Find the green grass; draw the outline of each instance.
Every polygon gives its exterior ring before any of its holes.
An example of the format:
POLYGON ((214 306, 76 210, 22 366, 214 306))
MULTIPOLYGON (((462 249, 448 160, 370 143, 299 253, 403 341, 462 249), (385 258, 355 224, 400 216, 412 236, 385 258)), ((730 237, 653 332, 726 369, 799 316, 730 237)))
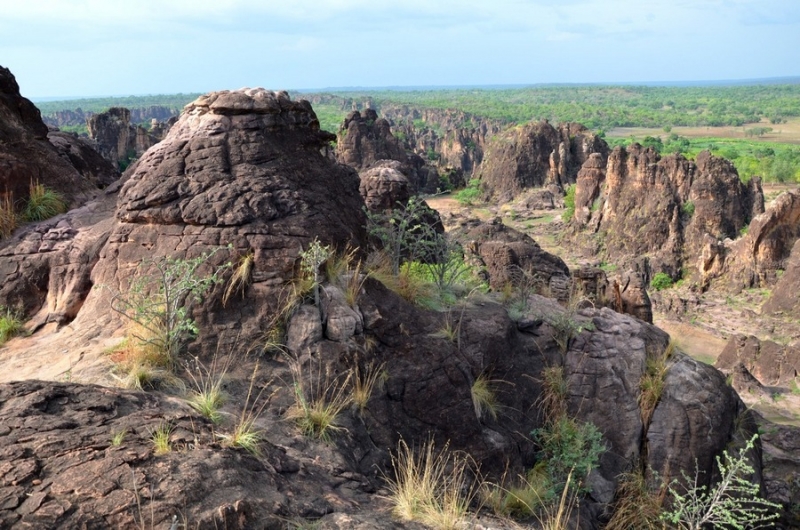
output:
POLYGON ((0 307, 0 348, 12 337, 22 334, 24 330, 23 323, 21 319, 17 313, 7 308, 0 307))
POLYGON ((22 219, 27 222, 34 222, 44 220, 50 218, 67 211, 67 205, 61 195, 54 191, 37 182, 30 185, 30 194, 21 215, 22 219))
POLYGON ((154 450, 155 455, 163 455, 171 452, 172 448, 170 438, 174 428, 170 423, 162 423, 150 431, 151 440, 154 450))

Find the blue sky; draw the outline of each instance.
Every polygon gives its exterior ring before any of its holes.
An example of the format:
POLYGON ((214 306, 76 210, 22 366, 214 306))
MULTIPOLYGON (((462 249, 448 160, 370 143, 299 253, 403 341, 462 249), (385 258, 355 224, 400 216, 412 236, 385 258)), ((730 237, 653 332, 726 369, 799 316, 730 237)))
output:
POLYGON ((33 98, 197 92, 255 86, 277 89, 404 86, 715 80, 800 76, 800 0, 781 0, 260 0, 0 0, 0 64, 13 70, 25 96, 33 98))

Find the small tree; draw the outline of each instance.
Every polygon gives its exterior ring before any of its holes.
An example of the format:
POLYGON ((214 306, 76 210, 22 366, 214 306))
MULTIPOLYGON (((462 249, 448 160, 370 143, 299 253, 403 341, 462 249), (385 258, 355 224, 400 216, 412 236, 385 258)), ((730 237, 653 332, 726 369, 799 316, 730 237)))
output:
POLYGON ((759 435, 755 434, 735 457, 724 451, 721 459, 718 455, 716 460, 721 479, 713 488, 698 484, 700 472, 696 472, 694 480, 682 474, 688 488, 685 493, 680 493, 676 488, 676 482, 669 485, 669 492, 673 498, 672 510, 663 514, 663 520, 686 530, 701 530, 705 528, 729 528, 740 530, 772 527, 770 523, 779 517, 778 510, 781 506, 760 497, 760 486, 751 481, 754 470, 748 460, 747 453, 753 449, 759 435))
POLYGON ((332 256, 331 251, 329 246, 323 246, 316 237, 306 250, 300 254, 301 260, 301 267, 304 273, 308 275, 313 281, 313 288, 315 304, 318 308, 320 301, 319 292, 319 287, 322 282, 323 277, 319 267, 332 256))
POLYGON ((206 264, 217 251, 216 250, 193 259, 162 257, 144 260, 139 267, 147 272, 136 277, 126 293, 117 292, 112 295, 111 309, 137 324, 146 332, 141 335, 132 337, 143 343, 154 347, 173 363, 186 340, 197 335, 199 331, 195 322, 189 314, 187 305, 191 301, 199 302, 213 285, 222 281, 222 274, 231 264, 226 263, 218 267, 208 276, 200 276, 198 270, 202 265, 206 264))
POLYGON ((427 207, 423 201, 416 197, 411 197, 405 207, 399 206, 387 213, 375 213, 367 211, 367 230, 370 235, 379 239, 390 260, 392 272, 396 277, 399 273, 403 259, 429 261, 425 256, 431 253, 431 247, 437 243, 431 241, 437 234, 431 225, 426 223, 424 218, 427 212, 427 207))

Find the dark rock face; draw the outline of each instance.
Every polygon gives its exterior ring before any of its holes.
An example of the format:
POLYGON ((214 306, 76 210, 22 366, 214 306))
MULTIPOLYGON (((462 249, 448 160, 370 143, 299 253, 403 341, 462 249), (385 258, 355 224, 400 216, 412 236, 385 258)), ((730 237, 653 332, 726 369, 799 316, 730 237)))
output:
POLYGON ((790 314, 796 314, 800 313, 800 298, 797 293, 800 293, 800 238, 794 244, 790 255, 786 263, 784 273, 776 283, 771 296, 763 306, 763 310, 770 313, 777 313, 781 311, 790 314))
POLYGON ((87 201, 96 187, 82 176, 69 161, 59 156, 58 151, 48 140, 48 128, 42 121, 38 109, 28 100, 20 95, 19 88, 13 75, 8 69, 0 67, 0 193, 11 195, 13 202, 23 202, 29 195, 29 189, 32 182, 38 182, 50 189, 57 191, 72 205, 87 201))
POLYGON ((554 185, 562 189, 567 185, 575 182, 579 170, 593 153, 599 153, 604 160, 607 155, 608 148, 606 143, 581 125, 573 123, 560 124, 556 127, 545 121, 508 129, 487 146, 486 154, 479 172, 479 176, 486 194, 502 202, 507 202, 527 188, 554 185))
POLYGON ((223 311, 217 295, 210 295, 196 316, 203 325, 214 319, 217 325, 201 327, 238 336, 240 341, 253 340, 274 313, 283 284, 292 278, 299 254, 315 236, 324 243, 343 248, 349 241, 358 247, 364 240, 364 217, 356 173, 321 156, 320 149, 332 136, 319 130, 318 122, 308 103, 291 101, 285 93, 250 90, 209 94, 192 103, 164 141, 153 147, 127 173, 115 207, 115 187, 105 199, 69 214, 61 221, 41 224, 39 228, 26 232, 16 245, 5 249, 0 265, 12 281, 2 284, 2 302, 11 305, 22 300, 27 316, 36 315, 35 323, 76 321, 75 326, 112 332, 120 324, 108 310, 108 289, 90 289, 98 284, 122 290, 139 263, 147 257, 180 255, 191 258, 210 250, 232 245, 232 256, 226 251, 215 254, 216 264, 252 252, 255 259, 250 295, 227 311, 223 311))
MULTIPOLYGON (((576 192, 576 208, 574 221, 578 227, 588 226, 590 230, 599 233, 605 244, 605 252, 611 260, 643 273, 649 282, 650 271, 664 272, 676 278, 685 263, 685 256, 701 256, 708 243, 737 237, 741 228, 747 225, 754 214, 762 210, 760 184, 754 179, 749 186, 742 184, 734 167, 727 161, 703 151, 694 163, 677 154, 661 158, 654 150, 634 144, 626 149, 617 147, 609 156, 605 172, 598 157, 589 158, 579 174, 576 192)), ((708 255, 700 261, 712 263, 715 256, 708 255)))
POLYGON ((353 111, 345 118, 338 135, 336 157, 339 162, 353 167, 360 172, 392 160, 400 164, 392 167, 407 176, 411 192, 421 191, 434 192, 440 185, 437 169, 426 165, 422 158, 414 154, 408 154, 399 140, 393 135, 390 124, 385 118, 379 118, 375 110, 367 109, 362 112, 353 111))
POLYGON ((114 166, 104 158, 84 139, 74 134, 51 129, 47 136, 50 143, 54 145, 61 156, 67 159, 70 163, 84 178, 88 182, 99 188, 105 188, 119 178, 119 174, 114 166))
POLYGON ((797 375, 800 371, 800 349, 794 346, 782 345, 769 341, 760 341, 757 337, 739 335, 731 338, 715 363, 717 368, 727 373, 734 371, 739 364, 743 365, 762 385, 773 386, 787 386, 794 382, 797 375))
POLYGON ((114 164, 127 164, 132 159, 140 156, 148 149, 160 141, 169 129, 169 125, 165 123, 155 123, 151 132, 139 125, 134 125, 131 120, 131 111, 126 108, 114 107, 105 112, 93 115, 86 119, 90 137, 96 144, 98 150, 103 157, 114 164))

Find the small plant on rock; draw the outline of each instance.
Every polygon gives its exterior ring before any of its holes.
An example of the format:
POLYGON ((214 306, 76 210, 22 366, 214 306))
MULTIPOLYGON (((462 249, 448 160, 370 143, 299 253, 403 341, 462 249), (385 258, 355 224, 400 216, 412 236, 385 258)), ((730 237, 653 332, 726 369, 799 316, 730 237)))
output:
POLYGON ((241 292, 243 294, 252 281, 252 275, 254 264, 254 253, 251 251, 239 257, 238 262, 231 277, 228 282, 228 286, 225 291, 222 301, 223 306, 226 306, 231 297, 237 292, 241 292))
POLYGON ((128 291, 114 293, 110 308, 136 324, 132 339, 153 348, 164 356, 170 366, 175 362, 186 340, 197 335, 199 331, 195 322, 189 314, 188 305, 191 301, 200 302, 213 285, 220 282, 223 271, 228 268, 229 264, 216 267, 210 274, 201 275, 198 270, 207 263, 216 251, 191 259, 162 257, 144 261, 141 268, 145 272, 134 279, 128 291))
POLYGON ((319 287, 324 279, 319 267, 331 257, 331 251, 329 246, 322 245, 319 240, 315 238, 306 250, 300 253, 301 261, 301 268, 305 276, 313 281, 312 286, 314 294, 315 305, 319 306, 320 299, 319 296, 319 287))
POLYGON ((229 367, 227 362, 221 366, 217 365, 217 358, 216 354, 210 367, 205 366, 197 357, 186 367, 186 371, 195 386, 188 399, 189 405, 213 423, 219 423, 222 418, 220 410, 226 399, 222 389, 223 381, 229 367))
POLYGON ((471 387, 471 395, 476 417, 480 420, 486 415, 490 416, 495 420, 497 419, 499 404, 497 400, 496 394, 493 388, 493 383, 486 374, 481 374, 476 378, 471 387))
POLYGON ((5 193, 0 200, 0 239, 4 238, 8 238, 19 225, 19 218, 15 210, 13 201, 10 193, 5 193))
POLYGON ((735 456, 730 455, 727 450, 716 461, 720 479, 712 488, 700 484, 700 474, 698 470, 693 479, 683 475, 684 487, 678 487, 674 481, 668 488, 672 501, 672 508, 663 514, 662 519, 684 530, 701 530, 705 528, 733 528, 739 530, 772 527, 771 521, 778 520, 780 505, 766 500, 761 495, 759 484, 752 481, 754 470, 749 462, 748 453, 754 449, 758 434, 750 439, 742 450, 735 456))
POLYGON ((590 472, 597 467, 600 455, 605 451, 600 431, 591 423, 581 423, 564 415, 542 428, 534 430, 532 435, 541 448, 539 455, 542 461, 547 461, 547 470, 556 488, 566 484, 577 491, 590 472))
POLYGON ((296 422, 302 433, 307 436, 330 442, 333 433, 341 429, 337 424, 338 417, 351 403, 352 396, 346 391, 353 373, 337 377, 327 373, 323 377, 321 368, 316 375, 312 370, 304 371, 302 363, 295 358, 291 363, 294 385, 295 402, 287 411, 287 418, 296 422))
POLYGON ((639 403, 642 421, 645 426, 649 425, 653 413, 662 395, 664 386, 664 382, 668 369, 668 362, 675 348, 674 342, 670 340, 670 343, 662 354, 653 357, 647 356, 645 371, 640 381, 640 390, 639 403))
POLYGON ((224 444, 230 447, 243 449, 256 456, 260 455, 260 444, 263 438, 263 432, 257 428, 256 423, 267 404, 269 400, 262 397, 266 384, 254 397, 253 393, 255 386, 256 376, 260 365, 256 363, 251 376, 247 395, 239 418, 231 432, 217 434, 224 444))
POLYGON ((150 432, 151 439, 154 449, 154 453, 157 455, 162 455, 171 452, 172 448, 170 438, 174 428, 171 424, 165 422, 160 424, 151 431, 150 432))
POLYGON ((374 391, 382 382, 384 371, 384 364, 376 367, 373 363, 369 363, 363 371, 363 373, 357 364, 353 370, 353 375, 352 379, 353 383, 351 398, 352 403, 358 408, 359 412, 363 412, 367 405, 374 391))

